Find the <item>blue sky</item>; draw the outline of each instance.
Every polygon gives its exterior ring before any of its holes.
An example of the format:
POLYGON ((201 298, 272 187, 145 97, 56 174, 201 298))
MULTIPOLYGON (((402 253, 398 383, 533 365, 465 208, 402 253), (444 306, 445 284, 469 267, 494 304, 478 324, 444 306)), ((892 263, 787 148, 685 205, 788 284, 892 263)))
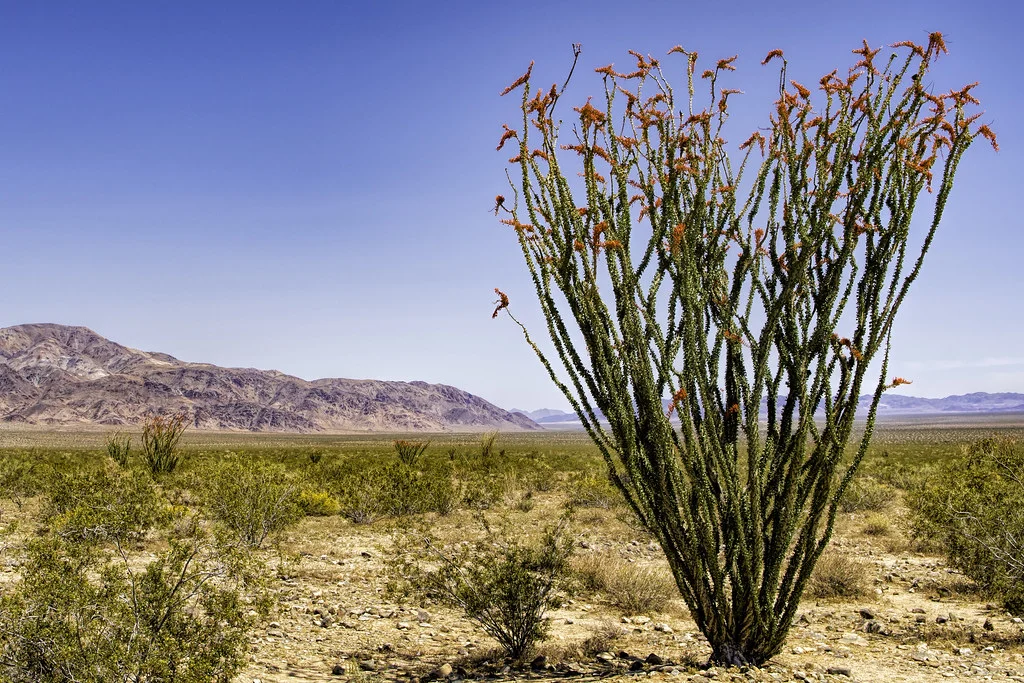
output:
POLYGON ((125 345, 223 365, 274 368, 306 378, 333 376, 440 382, 457 385, 506 407, 565 407, 511 321, 490 319, 495 286, 509 293, 516 311, 538 334, 543 331, 514 236, 490 213, 494 195, 505 191, 505 152, 494 151, 502 122, 515 123, 518 100, 497 95, 533 59, 538 83, 561 82, 572 59, 571 43, 583 43, 583 55, 569 96, 578 102, 602 87, 593 67, 629 63, 627 48, 660 55, 678 43, 713 59, 739 54, 733 85, 746 90, 733 129, 736 143, 767 120, 777 73, 758 64, 770 48, 785 49, 792 76, 806 82, 852 63, 849 51, 864 38, 876 46, 907 39, 925 44, 929 30, 943 31, 950 50, 933 72, 938 90, 973 82, 1002 151, 978 143, 964 159, 942 230, 896 328, 892 369, 916 382, 904 392, 933 397, 972 391, 1024 391, 1022 269, 1019 35, 1024 12, 1016 2, 666 2, 526 2, 513 3, 183 2, 0 2, 0 270, 4 282, 0 326, 39 321, 83 325, 125 345))

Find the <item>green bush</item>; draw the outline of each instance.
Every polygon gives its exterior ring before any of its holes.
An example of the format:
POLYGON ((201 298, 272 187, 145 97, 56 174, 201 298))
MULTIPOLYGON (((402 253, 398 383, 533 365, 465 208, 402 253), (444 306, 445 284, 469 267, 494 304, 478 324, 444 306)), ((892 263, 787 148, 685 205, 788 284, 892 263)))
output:
POLYGON ((167 519, 166 506, 149 478, 140 472, 99 470, 79 473, 54 473, 49 484, 47 498, 43 505, 43 520, 57 534, 66 540, 123 543, 140 541, 154 528, 167 519))
POLYGON ((231 462, 215 468, 207 473, 203 491, 206 505, 212 518, 220 523, 246 545, 255 548, 260 547, 268 537, 296 523, 304 515, 299 503, 299 486, 283 465, 259 461, 247 463, 231 462))
POLYGON ((1009 610, 1017 614, 1024 613, 1024 514, 1024 452, 1013 441, 986 439, 966 448, 961 456, 943 464, 938 471, 907 496, 912 533, 916 538, 934 542, 943 549, 951 566, 957 568, 987 591, 1001 598, 1009 610))
POLYGON ((122 681, 189 683, 231 680, 245 662, 249 632, 259 615, 267 612, 266 594, 252 582, 252 566, 233 547, 213 543, 193 520, 176 529, 168 539, 168 548, 146 564, 121 548, 117 554, 98 551, 95 545, 50 534, 29 544, 20 582, 0 597, 0 679, 14 683, 48 683, 122 681))
POLYGON ((180 463, 181 455, 177 449, 178 444, 187 426, 185 422, 186 417, 183 413, 171 417, 157 416, 149 418, 144 425, 142 434, 143 458, 149 470, 154 477, 172 473, 180 463))
POLYGON ((400 562, 392 563, 393 568, 410 589, 459 609, 498 642, 508 656, 520 660, 530 653, 534 645, 548 636, 547 612, 561 604, 562 595, 569 582, 569 561, 572 551, 572 543, 567 532, 567 521, 564 517, 557 526, 548 528, 538 545, 527 545, 488 528, 486 537, 476 542, 441 549, 432 539, 415 549, 400 562))

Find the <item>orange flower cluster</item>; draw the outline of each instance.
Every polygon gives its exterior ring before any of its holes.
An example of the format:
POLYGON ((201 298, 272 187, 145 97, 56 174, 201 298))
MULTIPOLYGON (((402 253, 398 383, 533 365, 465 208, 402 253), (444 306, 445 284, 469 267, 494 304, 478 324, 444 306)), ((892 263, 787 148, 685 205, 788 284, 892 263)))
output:
POLYGON ((501 92, 500 97, 508 94, 528 81, 530 77, 534 63, 532 60, 526 72, 501 92))
POLYGON ((497 288, 493 290, 495 291, 499 298, 496 302, 497 306, 492 314, 492 319, 497 317, 500 311, 507 308, 509 305, 509 300, 508 296, 497 288))

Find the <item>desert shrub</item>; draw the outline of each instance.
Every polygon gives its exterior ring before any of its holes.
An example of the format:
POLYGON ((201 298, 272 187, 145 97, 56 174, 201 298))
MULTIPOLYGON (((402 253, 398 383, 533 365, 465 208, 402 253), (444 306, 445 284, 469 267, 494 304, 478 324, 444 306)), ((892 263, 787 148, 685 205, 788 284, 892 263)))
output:
POLYGON ((206 506, 212 517, 248 546, 255 548, 260 547, 268 537, 296 523, 304 515, 299 503, 299 487, 283 465, 258 461, 247 463, 230 462, 208 472, 203 492, 206 506))
POLYGON ((489 476, 482 472, 467 472, 462 475, 461 481, 462 485, 461 502, 467 509, 476 510, 488 510, 493 508, 505 499, 506 493, 503 480, 489 476))
POLYGON ((950 564, 978 583, 981 588, 1001 598, 1012 613, 1024 613, 1024 514, 1024 451, 1011 441, 987 439, 967 447, 961 456, 943 464, 935 474, 907 495, 912 535, 937 544, 944 551, 950 564))
POLYGON ((370 524, 386 514, 386 484, 379 470, 370 470, 363 472, 350 474, 341 480, 338 488, 341 514, 356 524, 370 524))
POLYGON ((539 543, 530 545, 489 528, 485 537, 475 542, 468 542, 445 548, 432 539, 413 546, 397 544, 409 551, 400 562, 392 562, 392 569, 410 589, 461 610, 497 641, 509 657, 522 660, 548 633, 547 611, 559 606, 570 576, 568 563, 573 547, 567 531, 568 520, 563 518, 558 524, 547 529, 539 543))
POLYGON ((36 495, 46 487, 46 476, 38 465, 37 461, 8 456, 0 459, 0 497, 12 500, 20 509, 26 498, 36 495))
POLYGON ((807 590, 808 594, 812 597, 821 599, 840 598, 854 598, 864 596, 867 592, 867 571, 864 565, 856 560, 836 552, 826 552, 818 562, 811 576, 807 590))
POLYGON ((173 473, 181 461, 181 455, 177 448, 179 442, 187 426, 185 421, 186 417, 183 413, 171 417, 157 416, 150 417, 143 426, 142 441, 142 451, 143 459, 152 475, 157 476, 173 473))
POLYGON ((103 553, 93 544, 50 534, 29 544, 20 582, 0 596, 0 679, 14 683, 85 681, 141 681, 168 683, 228 682, 244 664, 249 630, 268 607, 265 593, 252 580, 255 575, 250 559, 208 537, 194 521, 184 522, 168 537, 168 548, 147 564, 125 552, 103 553))
POLYGON ((621 493, 615 489, 606 476, 590 474, 585 474, 573 478, 567 483, 568 493, 568 503, 574 507, 610 509, 624 503, 621 493))
POLYGON ((429 442, 413 442, 402 440, 396 440, 393 444, 400 463, 412 468, 429 445, 429 442))
POLYGON ((127 543, 140 541, 155 527, 166 520, 167 513, 166 506, 149 478, 140 472, 99 470, 76 473, 54 473, 48 487, 47 498, 43 505, 43 520, 57 534, 67 540, 127 543))
POLYGON ((847 488, 840 502, 840 509, 844 512, 880 511, 886 509, 892 505, 896 492, 890 487, 871 477, 858 477, 853 480, 847 488))
POLYGON ((109 456, 120 468, 125 469, 129 467, 131 438, 130 436, 119 433, 115 433, 106 440, 106 449, 109 456))
POLYGON ((341 506, 338 500, 326 492, 317 490, 303 489, 300 493, 297 502, 299 507, 306 516, 332 516, 338 514, 341 510, 341 506))
POLYGON ((462 497, 452 478, 450 463, 446 462, 421 471, 400 463, 357 471, 349 471, 332 481, 333 489, 337 493, 342 515, 356 523, 371 523, 386 515, 398 517, 433 512, 444 515, 449 514, 457 508, 462 497))
POLYGON ((863 533, 873 536, 884 536, 889 534, 892 528, 892 522, 889 516, 881 513, 871 513, 866 518, 863 527, 863 533))
POLYGON ((591 554, 577 558, 573 565, 574 572, 582 589, 602 593, 611 604, 619 608, 627 615, 663 612, 673 598, 679 597, 678 590, 671 576, 663 569, 626 562, 617 557, 599 554, 591 554))

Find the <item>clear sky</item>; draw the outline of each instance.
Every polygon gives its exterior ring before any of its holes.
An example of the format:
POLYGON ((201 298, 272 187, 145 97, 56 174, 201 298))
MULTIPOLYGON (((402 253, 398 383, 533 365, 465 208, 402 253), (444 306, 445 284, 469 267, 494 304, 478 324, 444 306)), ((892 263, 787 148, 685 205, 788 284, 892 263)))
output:
POLYGON ((999 137, 1000 153, 978 143, 965 157, 941 233, 896 327, 892 372, 915 380, 905 393, 934 397, 973 391, 1024 391, 1021 130, 1020 32, 1024 11, 1018 1, 976 0, 710 2, 482 2, 101 2, 0 2, 0 327, 33 321, 83 325, 124 345, 222 365, 276 369, 310 379, 331 376, 441 382, 456 385, 508 408, 566 407, 509 319, 490 320, 494 286, 508 292, 518 315, 540 335, 543 330, 514 235, 491 214, 494 195, 505 191, 506 151, 495 152, 502 122, 516 123, 518 99, 497 94, 534 59, 537 83, 561 82, 572 60, 571 43, 584 46, 571 98, 600 93, 597 65, 629 65, 628 48, 659 55, 678 43, 713 60, 739 53, 732 85, 743 89, 748 116, 732 128, 737 143, 767 120, 778 72, 758 64, 770 49, 783 48, 793 77, 811 83, 835 67, 847 68, 862 37, 875 47, 907 39, 926 44, 928 31, 943 31, 950 50, 933 72, 939 90, 980 80, 975 92, 999 137))

